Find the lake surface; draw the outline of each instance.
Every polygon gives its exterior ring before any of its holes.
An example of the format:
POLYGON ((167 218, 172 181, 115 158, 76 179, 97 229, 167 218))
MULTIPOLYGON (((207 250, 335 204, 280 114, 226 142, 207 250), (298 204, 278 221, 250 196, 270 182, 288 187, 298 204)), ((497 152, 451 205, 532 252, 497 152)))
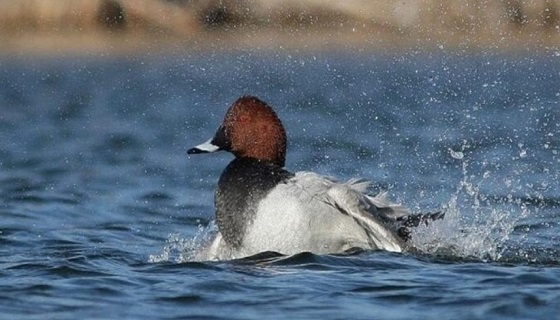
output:
POLYGON ((560 54, 554 52, 519 55, 436 53, 375 54, 362 52, 282 53, 245 51, 115 57, 0 58, 0 318, 5 319, 405 319, 557 319, 560 311, 560 54), (213 192, 220 173, 233 156, 226 153, 188 157, 185 150, 211 137, 231 102, 246 93, 258 96, 275 107, 288 132, 288 170, 311 170, 342 179, 362 177, 375 181, 372 191, 388 190, 391 197, 418 212, 446 211, 446 219, 415 229, 412 235, 417 252, 399 254, 368 250, 340 256, 320 256, 306 253, 285 257, 269 253, 237 261, 207 262, 190 260, 213 233, 213 192))

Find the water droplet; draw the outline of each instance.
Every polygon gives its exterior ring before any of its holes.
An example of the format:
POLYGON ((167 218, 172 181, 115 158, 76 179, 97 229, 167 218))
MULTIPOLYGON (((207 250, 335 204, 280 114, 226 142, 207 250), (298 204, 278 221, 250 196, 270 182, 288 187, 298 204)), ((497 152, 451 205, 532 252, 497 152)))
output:
POLYGON ((453 157, 455 159, 463 159, 464 155, 463 152, 459 151, 455 151, 450 148, 447 150, 449 150, 451 157, 453 157))

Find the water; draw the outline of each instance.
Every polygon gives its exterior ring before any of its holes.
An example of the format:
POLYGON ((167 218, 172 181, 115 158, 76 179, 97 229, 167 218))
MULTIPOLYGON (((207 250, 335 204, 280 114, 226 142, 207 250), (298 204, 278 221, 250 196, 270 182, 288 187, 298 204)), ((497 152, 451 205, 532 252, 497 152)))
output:
POLYGON ((265 319, 291 318, 306 319, 427 319, 452 317, 458 319, 555 319, 560 311, 560 229, 559 144, 560 60, 552 53, 513 55, 438 53, 371 54, 363 52, 284 53, 237 51, 152 56, 110 57, 0 58, 0 319, 148 318, 265 319), (212 233, 213 191, 220 172, 231 159, 230 155, 187 156, 185 150, 211 136, 231 102, 243 94, 254 94, 275 106, 287 129, 289 141, 287 166, 291 171, 312 170, 343 179, 359 176, 375 181, 374 189, 388 189, 392 197, 419 212, 446 209, 446 220, 420 227, 412 234, 417 253, 356 252, 345 256, 320 256, 304 253, 286 258, 269 253, 239 261, 193 262, 190 258, 212 233))

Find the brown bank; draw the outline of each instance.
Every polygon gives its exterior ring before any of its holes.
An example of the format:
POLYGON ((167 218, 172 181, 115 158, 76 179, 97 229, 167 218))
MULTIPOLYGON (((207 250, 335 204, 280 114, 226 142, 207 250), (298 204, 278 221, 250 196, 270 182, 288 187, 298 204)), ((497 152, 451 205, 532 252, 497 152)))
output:
POLYGON ((457 48, 465 50, 505 50, 548 49, 560 46, 560 0, 481 0, 468 2, 437 0, 382 0, 372 1, 350 0, 346 1, 292 0, 269 1, 265 0, 216 1, 176 0, 0 0, 0 54, 116 53, 160 50, 225 49, 229 48, 300 49, 344 48, 384 49, 389 50, 407 48, 426 49, 457 48))

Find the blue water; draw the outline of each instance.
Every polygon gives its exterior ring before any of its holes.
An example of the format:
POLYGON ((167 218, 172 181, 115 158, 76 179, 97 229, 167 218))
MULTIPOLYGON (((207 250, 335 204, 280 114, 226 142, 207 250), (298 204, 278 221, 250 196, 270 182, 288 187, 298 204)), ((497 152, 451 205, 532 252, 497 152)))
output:
POLYGON ((0 319, 74 319, 78 318, 145 319, 558 319, 560 308, 560 145, 560 54, 551 53, 507 55, 503 54, 322 52, 282 53, 250 51, 208 52, 110 57, 0 58, 0 319), (187 157, 186 149, 212 136, 230 103, 243 94, 254 94, 273 105, 287 128, 289 141, 287 164, 289 170, 311 170, 343 179, 359 176, 375 181, 373 191, 386 188, 392 197, 419 212, 446 210, 446 219, 413 231, 414 253, 358 252, 342 256, 319 256, 307 253, 284 257, 269 253, 237 261, 195 262, 190 258, 213 231, 213 191, 221 171, 232 158, 228 153, 187 157))

